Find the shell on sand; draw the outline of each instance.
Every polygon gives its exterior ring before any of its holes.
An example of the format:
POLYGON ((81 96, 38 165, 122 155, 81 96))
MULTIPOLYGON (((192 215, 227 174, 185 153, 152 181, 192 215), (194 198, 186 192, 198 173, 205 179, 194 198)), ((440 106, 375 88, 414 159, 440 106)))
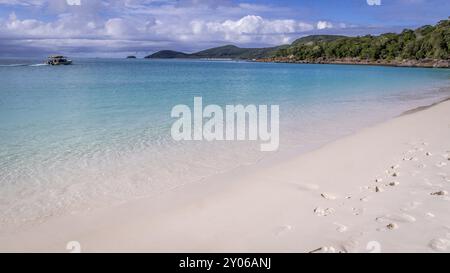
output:
POLYGON ((332 194, 328 193, 321 193, 321 197, 322 197, 329 200, 335 200, 336 198, 337 197, 332 194))
POLYGON ((334 247, 330 246, 323 246, 325 247, 321 247, 317 249, 311 251, 308 253, 337 253, 337 251, 334 247))
POLYGON ((324 208, 326 209, 318 207, 314 209, 314 213, 319 216, 327 216, 334 213, 336 211, 332 208, 324 208))
POLYGON ((446 191, 439 191, 437 192, 431 193, 431 195, 440 196, 448 195, 448 192, 446 191))
POLYGON ((390 230, 398 229, 398 225, 394 223, 391 223, 387 225, 386 228, 390 230))

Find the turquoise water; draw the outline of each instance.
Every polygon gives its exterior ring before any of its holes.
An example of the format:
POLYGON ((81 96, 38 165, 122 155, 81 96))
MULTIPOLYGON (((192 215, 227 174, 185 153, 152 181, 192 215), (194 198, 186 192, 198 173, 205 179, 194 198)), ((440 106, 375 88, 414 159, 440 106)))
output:
POLYGON ((37 66, 38 61, 0 60, 0 219, 5 225, 45 219, 46 217, 158 193, 268 158, 274 154, 260 152, 258 142, 241 141, 237 142, 174 142, 170 136, 171 119, 170 114, 172 107, 178 104, 193 105, 193 96, 203 96, 203 104, 280 104, 280 153, 288 151, 306 151, 364 127, 397 115, 410 108, 434 102, 450 95, 446 88, 450 79, 450 70, 361 66, 272 64, 260 63, 214 61, 75 59, 72 66, 37 66))

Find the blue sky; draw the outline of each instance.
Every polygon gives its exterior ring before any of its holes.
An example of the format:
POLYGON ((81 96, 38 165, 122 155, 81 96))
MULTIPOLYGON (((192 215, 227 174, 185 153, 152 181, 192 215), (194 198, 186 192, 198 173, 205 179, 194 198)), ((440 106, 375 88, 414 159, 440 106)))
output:
POLYGON ((56 53, 81 56, 105 56, 120 57, 128 54, 145 55, 163 49, 181 50, 190 52, 210 47, 228 44, 234 44, 244 47, 258 47, 271 46, 289 43, 297 38, 312 34, 337 34, 352 35, 377 34, 385 32, 398 32, 405 28, 414 28, 426 24, 433 24, 440 20, 448 18, 450 14, 450 1, 446 0, 264 0, 253 0, 0 0, 0 56, 40 56, 56 53))

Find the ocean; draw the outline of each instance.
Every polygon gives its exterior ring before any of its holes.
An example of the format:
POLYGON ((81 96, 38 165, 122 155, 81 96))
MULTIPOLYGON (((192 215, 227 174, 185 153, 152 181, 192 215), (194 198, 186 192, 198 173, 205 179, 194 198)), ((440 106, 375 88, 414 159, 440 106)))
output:
POLYGON ((409 109, 439 101, 450 96, 450 70, 346 65, 281 64, 227 61, 118 59, 75 59, 72 66, 42 66, 39 60, 0 59, 0 229, 44 221, 49 217, 92 209, 143 197, 150 197, 188 184, 206 180, 215 175, 254 165, 274 157, 282 158, 284 154, 300 154, 319 147, 338 138, 396 116, 409 109), (170 116, 172 108, 178 104, 192 105, 195 96, 203 98, 203 104, 232 105, 280 105, 280 144, 278 152, 261 152, 258 141, 174 141, 169 133, 174 119, 170 116))

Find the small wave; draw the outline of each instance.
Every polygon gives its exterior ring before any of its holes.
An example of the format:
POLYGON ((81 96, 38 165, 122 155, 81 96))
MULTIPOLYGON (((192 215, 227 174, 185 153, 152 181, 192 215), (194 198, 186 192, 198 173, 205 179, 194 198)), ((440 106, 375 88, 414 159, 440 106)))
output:
POLYGON ((28 66, 32 67, 47 66, 48 64, 43 63, 39 63, 37 64, 0 64, 0 67, 19 67, 28 66))
POLYGON ((26 64, 3 64, 5 65, 0 65, 0 67, 12 67, 25 66, 29 66, 26 64))

